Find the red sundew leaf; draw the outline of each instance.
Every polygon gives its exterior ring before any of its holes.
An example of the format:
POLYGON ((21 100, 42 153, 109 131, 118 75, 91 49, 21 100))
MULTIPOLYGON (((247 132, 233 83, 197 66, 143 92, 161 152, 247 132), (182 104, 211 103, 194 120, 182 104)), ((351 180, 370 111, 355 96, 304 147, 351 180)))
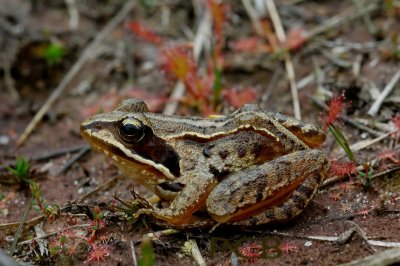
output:
POLYGON ((237 88, 228 88, 223 90, 222 95, 227 101, 229 105, 238 108, 244 105, 244 104, 254 102, 256 98, 256 92, 254 88, 247 88, 240 90, 235 89, 237 88))
POLYGON ((307 41, 305 33, 305 30, 301 28, 295 28, 297 29, 292 29, 288 32, 285 44, 284 45, 286 49, 293 51, 297 50, 302 47, 305 42, 307 41))
POLYGON ((353 162, 340 162, 336 160, 333 159, 329 161, 331 162, 330 170, 331 176, 343 176, 350 175, 356 173, 357 173, 357 165, 353 162))
POLYGON ((199 77, 196 75, 188 75, 185 80, 185 84, 188 91, 195 99, 200 99, 198 98, 204 99, 208 98, 208 97, 212 91, 214 82, 214 76, 212 75, 203 77, 199 77))
POLYGON ((136 21, 135 22, 131 22, 127 24, 128 28, 129 28, 138 36, 144 40, 158 46, 162 45, 164 42, 163 38, 144 25, 142 22, 136 21))
POLYGON ((161 51, 161 59, 162 67, 168 76, 184 81, 188 75, 196 76, 196 65, 191 51, 189 51, 188 47, 182 46, 177 46, 168 48, 161 51))
POLYGON ((398 165, 400 164, 400 160, 398 158, 399 154, 400 153, 394 150, 386 149, 384 150, 383 150, 378 154, 378 158, 383 161, 390 161, 395 164, 398 165))
POLYGON ((287 254, 291 252, 297 252, 298 250, 298 246, 295 245, 288 242, 282 242, 280 246, 280 248, 282 251, 282 252, 287 254))
POLYGON ((105 246, 92 246, 92 250, 88 253, 87 258, 84 263, 86 264, 92 262, 98 262, 102 261, 105 262, 107 257, 109 256, 109 248, 105 246))
POLYGON ((332 124, 338 120, 343 113, 345 109, 349 107, 349 103, 345 103, 345 97, 342 93, 342 95, 338 97, 333 97, 328 106, 328 110, 324 120, 324 130, 326 130, 329 125, 332 124))
POLYGON ((240 254, 244 256, 247 259, 254 261, 260 259, 262 251, 262 246, 259 244, 252 242, 253 243, 249 243, 245 244, 239 248, 239 250, 240 254))

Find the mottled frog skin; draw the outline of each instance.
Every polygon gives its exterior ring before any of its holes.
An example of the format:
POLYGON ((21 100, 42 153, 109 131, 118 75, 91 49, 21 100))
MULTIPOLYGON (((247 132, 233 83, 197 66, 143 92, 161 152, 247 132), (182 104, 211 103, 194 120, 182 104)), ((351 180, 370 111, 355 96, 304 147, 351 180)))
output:
POLYGON ((96 149, 103 152, 112 159, 124 175, 131 177, 147 186, 164 201, 170 202, 168 207, 160 208, 153 206, 139 210, 136 216, 143 214, 151 215, 172 225, 184 227, 207 221, 247 226, 283 221, 294 217, 301 213, 314 195, 329 169, 328 159, 322 151, 316 149, 325 139, 325 133, 314 126, 284 115, 262 111, 257 105, 249 104, 229 115, 212 118, 169 116, 149 112, 144 102, 136 99, 127 99, 117 109, 109 113, 99 114, 85 120, 81 125, 81 135, 96 149))

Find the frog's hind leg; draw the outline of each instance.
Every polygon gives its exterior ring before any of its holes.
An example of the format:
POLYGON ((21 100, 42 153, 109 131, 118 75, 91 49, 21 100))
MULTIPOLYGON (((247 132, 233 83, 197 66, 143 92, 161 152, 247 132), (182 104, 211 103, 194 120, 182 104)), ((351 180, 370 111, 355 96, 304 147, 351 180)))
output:
POLYGON ((276 222, 289 220, 300 214, 310 201, 313 197, 317 190, 313 189, 320 184, 318 183, 322 178, 318 176, 316 178, 310 177, 306 181, 296 188, 292 195, 283 203, 277 206, 273 206, 273 207, 262 212, 240 221, 230 223, 230 224, 242 226, 252 226, 264 224, 272 222, 276 222))
POLYGON ((208 212, 213 219, 221 223, 228 223, 242 225, 263 224, 271 222, 289 219, 299 214, 308 203, 318 188, 323 179, 327 174, 329 167, 328 159, 322 151, 316 150, 301 150, 278 158, 260 165, 230 175, 220 182, 213 190, 208 197, 206 204, 208 212))

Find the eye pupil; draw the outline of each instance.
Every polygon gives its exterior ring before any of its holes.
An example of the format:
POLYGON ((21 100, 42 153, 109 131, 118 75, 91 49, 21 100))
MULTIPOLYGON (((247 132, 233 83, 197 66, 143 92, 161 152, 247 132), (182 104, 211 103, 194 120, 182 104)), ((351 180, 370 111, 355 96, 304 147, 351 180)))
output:
POLYGON ((119 122, 118 131, 120 136, 122 140, 128 143, 136 143, 140 142, 143 138, 145 134, 145 127, 143 123, 139 120, 135 118, 134 118, 126 117, 128 118, 124 118, 119 122))
POLYGON ((141 129, 139 128, 135 125, 131 124, 123 124, 121 127, 121 133, 122 133, 127 136, 134 136, 140 133, 139 130, 141 129))

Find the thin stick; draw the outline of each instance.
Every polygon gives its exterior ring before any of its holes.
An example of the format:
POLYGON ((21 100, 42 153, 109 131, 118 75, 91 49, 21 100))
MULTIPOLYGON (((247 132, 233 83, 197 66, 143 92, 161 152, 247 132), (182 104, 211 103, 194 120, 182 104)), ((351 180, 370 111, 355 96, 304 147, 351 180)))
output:
POLYGON ((375 101, 372 105, 368 111, 368 114, 372 116, 375 116, 379 110, 384 100, 389 94, 393 89, 400 78, 400 70, 398 70, 387 85, 375 101))
POLYGON ((10 249, 10 256, 13 256, 14 252, 18 242, 19 236, 21 235, 24 225, 26 219, 32 206, 32 203, 34 198, 33 194, 30 198, 30 199, 26 206, 17 230, 15 234, 14 240, 10 249))
MULTIPOLYGON (((292 234, 280 232, 268 232, 268 234, 273 235, 282 236, 300 239, 304 239, 321 241, 328 242, 337 242, 339 238, 340 237, 335 236, 331 237, 332 236, 306 236, 298 234, 292 234)), ((400 247, 400 242, 389 242, 373 240, 368 240, 368 244, 372 246, 389 247, 400 247)))
POLYGON ((250 0, 242 0, 242 4, 244 7, 252 23, 254 29, 259 36, 263 36, 263 30, 261 24, 259 20, 259 17, 256 11, 253 7, 250 2, 250 0))
POLYGON ((56 88, 49 97, 45 103, 36 114, 19 138, 17 142, 17 146, 23 144, 29 135, 40 121, 56 100, 58 99, 69 83, 81 69, 86 62, 90 58, 98 44, 119 24, 123 21, 123 20, 130 12, 136 4, 137 1, 131 0, 126 2, 124 6, 120 10, 108 23, 98 34, 94 40, 86 47, 79 58, 73 66, 64 77, 56 88))
MULTIPOLYGON (((291 60, 289 52, 285 53, 285 66, 288 77, 291 90, 295 118, 300 120, 301 118, 300 104, 296 84, 295 77, 295 73, 292 61, 291 60)), ((273 0, 264 0, 271 17, 277 37, 282 45, 286 40, 286 36, 277 10, 275 4, 273 0)))
POLYGON ((57 176, 64 172, 65 171, 74 163, 81 157, 85 154, 90 150, 90 148, 89 146, 85 146, 69 160, 67 162, 64 166, 57 171, 56 172, 54 175, 57 176))
POLYGON ((136 257, 134 245, 132 240, 131 239, 130 244, 132 257, 133 263, 134 266, 137 266, 137 259, 136 257))

